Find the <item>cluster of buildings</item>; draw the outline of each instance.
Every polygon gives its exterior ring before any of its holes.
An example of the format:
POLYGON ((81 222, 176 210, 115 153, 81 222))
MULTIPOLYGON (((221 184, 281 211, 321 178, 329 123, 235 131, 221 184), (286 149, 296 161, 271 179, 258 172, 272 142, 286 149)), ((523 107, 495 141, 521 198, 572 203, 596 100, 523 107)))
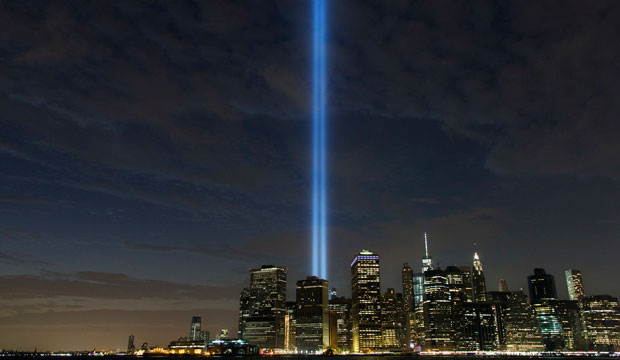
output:
POLYGON ((239 322, 239 338, 265 351, 297 353, 316 353, 328 350, 340 353, 363 353, 412 351, 451 351, 462 352, 485 351, 531 352, 552 351, 614 351, 620 348, 620 310, 617 298, 606 295, 585 296, 580 270, 570 269, 565 272, 570 300, 558 300, 554 277, 541 269, 534 269, 534 273, 528 277, 529 296, 522 290, 510 291, 505 280, 500 280, 498 291, 488 291, 481 259, 478 254, 474 253, 472 266, 449 266, 444 269, 435 266, 428 251, 428 240, 425 233, 425 251, 420 272, 416 272, 406 263, 402 269, 402 293, 390 288, 381 293, 380 280, 380 256, 366 249, 355 255, 351 265, 351 298, 337 297, 335 291, 329 289, 327 280, 312 276, 296 281, 296 301, 286 301, 287 268, 269 265, 250 270, 250 286, 240 293, 239 322))
POLYGON ((137 355, 256 355, 260 353, 258 347, 241 339, 229 339, 229 333, 228 329, 221 329, 220 333, 215 340, 210 341, 208 330, 202 330, 202 320, 200 316, 193 316, 191 322, 190 329, 188 337, 181 337, 177 340, 171 341, 167 348, 156 346, 149 347, 148 343, 143 343, 140 348, 136 348, 134 335, 129 335, 126 354, 137 355))

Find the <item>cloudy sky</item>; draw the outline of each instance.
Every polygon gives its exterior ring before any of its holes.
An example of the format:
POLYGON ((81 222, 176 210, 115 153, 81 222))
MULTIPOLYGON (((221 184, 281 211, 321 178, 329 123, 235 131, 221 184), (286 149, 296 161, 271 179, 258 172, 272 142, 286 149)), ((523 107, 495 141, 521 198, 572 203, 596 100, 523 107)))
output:
MULTIPOLYGON (((163 345, 188 333, 191 315, 201 314, 212 335, 224 327, 236 332, 238 293, 249 282, 248 269, 269 263, 289 268, 289 296, 293 298, 295 282, 309 273, 311 53, 310 1, 133 1, 110 2, 56 1, 0 1, 0 348, 55 349, 125 348, 128 334, 134 334, 137 342, 163 345)), ((563 269, 582 268, 587 293, 620 295, 615 266, 620 246, 620 83, 619 2, 538 1, 534 2, 337 0, 328 3, 328 43, 330 282, 343 295, 350 294, 349 261, 363 247, 381 254, 382 288, 400 288, 400 269, 404 261, 419 269, 425 230, 430 233, 430 250, 438 265, 470 264, 474 250, 481 254, 490 290, 496 290, 498 278, 505 278, 512 289, 522 288, 534 266, 555 274, 560 297, 566 297, 563 269)))

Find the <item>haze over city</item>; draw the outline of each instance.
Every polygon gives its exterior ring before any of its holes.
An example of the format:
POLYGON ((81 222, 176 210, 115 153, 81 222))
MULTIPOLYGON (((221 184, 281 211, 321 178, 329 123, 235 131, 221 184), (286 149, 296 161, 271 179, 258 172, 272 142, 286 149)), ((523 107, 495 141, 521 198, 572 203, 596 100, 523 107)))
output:
MULTIPOLYGON (((313 115, 313 1, 214 1, 0 2, 0 298, 0 348, 26 350, 125 349, 130 333, 141 343, 164 345, 188 333, 191 317, 201 314, 203 328, 217 335, 222 328, 237 334, 241 290, 249 285, 249 270, 271 265, 288 268, 287 299, 295 300, 295 282, 312 275, 313 115)), ((484 264, 487 291, 497 291, 500 278, 513 290, 528 289, 528 276, 540 267, 556 277, 558 298, 568 299, 564 270, 581 269, 586 294, 620 296, 620 287, 613 267, 620 249, 620 181, 619 109, 620 3, 612 1, 471 2, 326 0, 326 98, 327 280, 340 296, 351 297, 351 261, 364 248, 381 256, 381 293, 392 287, 400 293, 403 262, 420 272, 426 231, 434 266, 470 265, 476 251, 484 264)))

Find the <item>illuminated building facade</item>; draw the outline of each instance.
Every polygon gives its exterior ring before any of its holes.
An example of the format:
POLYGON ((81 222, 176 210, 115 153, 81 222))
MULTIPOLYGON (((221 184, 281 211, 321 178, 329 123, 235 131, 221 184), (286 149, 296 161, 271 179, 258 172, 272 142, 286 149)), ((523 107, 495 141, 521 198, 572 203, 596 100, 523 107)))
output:
POLYGON ((352 328, 352 352, 370 352, 380 350, 382 345, 381 340, 381 324, 380 320, 381 312, 380 276, 379 259, 379 255, 363 249, 359 254, 356 255, 351 265, 352 295, 352 306, 351 310, 352 328))
POLYGON ((486 283, 482 265, 478 254, 474 253, 473 263, 472 280, 473 297, 473 301, 478 302, 482 302, 486 301, 486 283))
POLYGON ((381 320, 382 342, 383 348, 387 350, 396 350, 406 348, 408 347, 407 334, 407 327, 406 323, 407 319, 403 296, 399 293, 395 293, 394 289, 390 288, 382 295, 381 314, 381 320))
POLYGON ((296 303, 293 301, 287 301, 286 304, 285 327, 285 350, 292 352, 296 351, 296 322, 295 315, 296 303))
POLYGON ((296 327, 296 346, 297 352, 311 353, 322 352, 329 346, 329 290, 327 281, 311 275, 304 280, 297 281, 296 290, 296 307, 295 311, 296 327))
POLYGON ((424 331, 425 337, 424 348, 427 350, 438 350, 443 351, 454 350, 452 319, 451 310, 452 306, 447 278, 445 272, 440 269, 425 271, 424 296, 423 314, 424 316, 424 331))
POLYGON ((250 269, 250 282, 248 308, 248 316, 243 319, 242 329, 243 339, 254 345, 262 349, 285 349, 285 343, 286 287, 287 270, 282 267, 278 267, 271 265, 265 265, 258 269, 250 269))
POLYGON ((595 296, 585 296, 582 300, 582 314, 586 344, 589 350, 606 351, 616 351, 620 349, 620 310, 617 298, 606 295, 599 295, 595 296))
POLYGON ((505 346, 507 351, 543 351, 544 347, 541 333, 535 316, 531 306, 525 294, 520 290, 515 292, 510 292, 507 300, 504 315, 505 346))
POLYGON ((580 270, 574 269, 569 269, 565 271, 565 275, 568 291, 570 301, 571 300, 579 300, 585 296, 582 279, 582 274, 580 270))
POLYGON ((337 348, 342 352, 347 352, 351 351, 351 299, 340 297, 335 297, 329 301, 330 312, 335 315, 336 320, 337 342, 337 348))

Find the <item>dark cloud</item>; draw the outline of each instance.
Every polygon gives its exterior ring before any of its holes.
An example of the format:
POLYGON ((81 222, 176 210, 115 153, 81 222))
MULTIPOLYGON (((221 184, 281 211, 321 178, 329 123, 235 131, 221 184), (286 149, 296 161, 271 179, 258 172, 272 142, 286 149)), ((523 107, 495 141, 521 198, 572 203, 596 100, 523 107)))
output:
POLYGON ((164 281, 138 279, 126 274, 91 272, 79 272, 72 274, 61 274, 52 272, 45 275, 30 275, 4 276, 0 277, 0 284, 5 291, 0 295, 0 299, 22 299, 67 296, 106 299, 142 299, 147 298, 180 299, 190 298, 197 299, 211 299, 234 298, 238 297, 239 286, 223 287, 179 283, 164 281))

